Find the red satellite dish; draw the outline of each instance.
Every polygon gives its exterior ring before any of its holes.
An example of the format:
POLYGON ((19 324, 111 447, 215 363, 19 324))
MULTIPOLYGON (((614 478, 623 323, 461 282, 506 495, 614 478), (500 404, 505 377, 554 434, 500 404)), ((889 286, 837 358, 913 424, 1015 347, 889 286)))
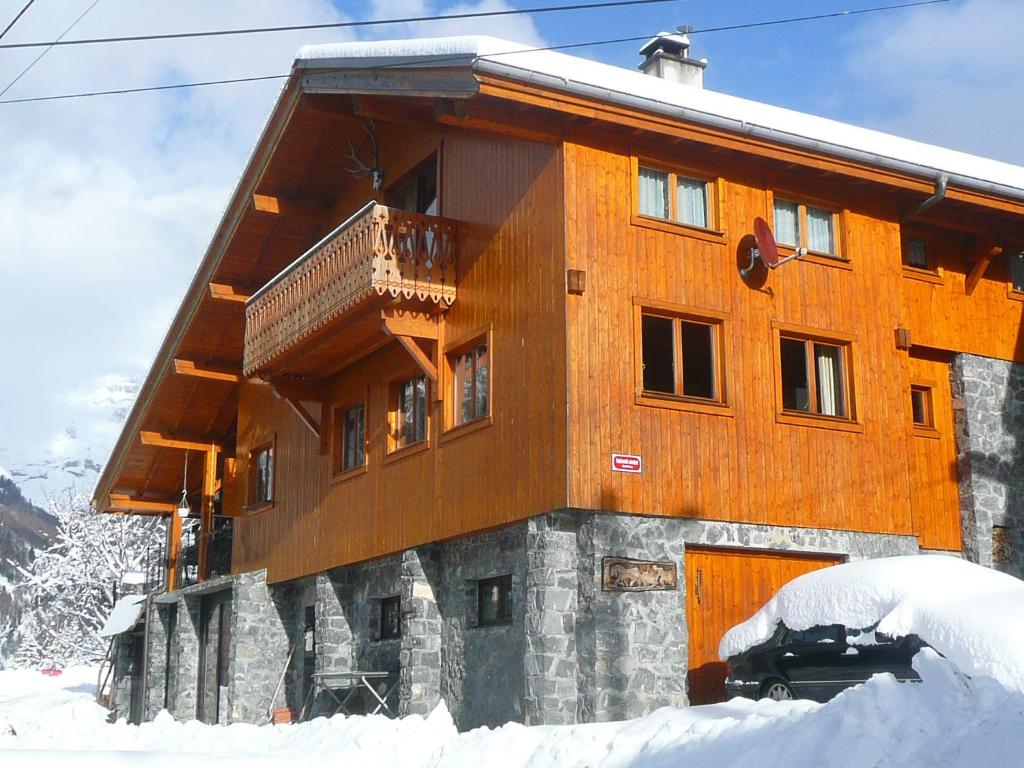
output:
POLYGON ((753 224, 754 235, 761 260, 768 268, 773 269, 779 264, 780 259, 775 239, 771 229, 767 222, 761 217, 755 217, 753 224))

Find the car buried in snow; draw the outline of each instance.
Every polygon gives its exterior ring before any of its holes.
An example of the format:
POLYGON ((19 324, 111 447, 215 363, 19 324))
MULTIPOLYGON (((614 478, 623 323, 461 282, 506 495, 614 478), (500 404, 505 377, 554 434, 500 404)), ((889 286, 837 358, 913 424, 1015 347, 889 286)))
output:
POLYGON ((780 622, 770 639, 727 659, 725 687, 729 697, 739 696, 752 699, 768 698, 775 700, 807 699, 820 702, 828 701, 843 690, 866 681, 875 674, 891 674, 900 682, 921 681, 912 664, 913 657, 925 644, 915 636, 893 638, 869 628, 864 630, 850 630, 840 624, 823 625, 804 630, 791 630, 780 622))

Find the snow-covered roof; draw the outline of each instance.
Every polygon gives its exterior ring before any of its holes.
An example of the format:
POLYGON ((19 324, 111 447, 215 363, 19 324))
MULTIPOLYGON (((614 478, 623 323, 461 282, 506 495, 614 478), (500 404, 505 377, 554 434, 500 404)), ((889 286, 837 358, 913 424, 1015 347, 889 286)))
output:
POLYGON ((133 628, 137 622, 142 612, 145 599, 145 595, 129 595, 119 599, 115 604, 110 615, 99 633, 99 637, 110 637, 127 631, 133 628))
POLYGON ((945 173, 954 184, 1024 200, 1024 167, 919 142, 825 118, 670 81, 555 51, 531 49, 523 44, 486 36, 466 36, 419 39, 309 45, 298 50, 295 68, 450 67, 470 66, 475 70, 508 76, 522 81, 661 113, 686 121, 707 124, 770 140, 936 179, 945 173))
POLYGON ((877 631, 896 637, 917 635, 970 675, 993 677, 1008 688, 1024 692, 1024 580, 947 555, 921 555, 878 559, 843 564, 808 573, 784 585, 775 596, 752 617, 728 631, 721 640, 718 653, 724 660, 769 639, 780 621, 791 629, 801 630, 820 625, 841 624, 850 629, 877 626, 877 631))

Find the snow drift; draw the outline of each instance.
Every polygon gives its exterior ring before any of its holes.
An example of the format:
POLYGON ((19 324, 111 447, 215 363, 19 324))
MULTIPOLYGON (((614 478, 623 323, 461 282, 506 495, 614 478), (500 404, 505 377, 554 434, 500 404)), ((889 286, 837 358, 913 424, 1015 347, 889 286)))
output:
POLYGON ((990 676, 1012 690, 1024 692, 1024 582, 1006 574, 966 562, 953 556, 932 555, 896 557, 842 564, 803 575, 788 583, 757 613, 725 634, 718 649, 723 660, 769 639, 780 621, 793 630, 838 623, 851 628, 866 628, 878 623, 877 631, 894 636, 917 635, 971 676, 990 676))

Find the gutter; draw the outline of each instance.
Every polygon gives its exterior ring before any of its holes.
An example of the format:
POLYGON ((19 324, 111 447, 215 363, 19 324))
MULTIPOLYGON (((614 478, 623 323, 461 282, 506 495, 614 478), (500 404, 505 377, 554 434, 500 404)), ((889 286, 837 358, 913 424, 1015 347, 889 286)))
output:
POLYGON ((548 73, 498 62, 485 58, 477 58, 472 66, 474 70, 581 96, 591 99, 609 102, 707 126, 816 152, 908 175, 934 179, 945 176, 947 180, 961 187, 1005 197, 1018 202, 1024 202, 1024 189, 959 174, 952 174, 939 168, 918 164, 839 144, 832 143, 686 107, 555 76, 548 73))

